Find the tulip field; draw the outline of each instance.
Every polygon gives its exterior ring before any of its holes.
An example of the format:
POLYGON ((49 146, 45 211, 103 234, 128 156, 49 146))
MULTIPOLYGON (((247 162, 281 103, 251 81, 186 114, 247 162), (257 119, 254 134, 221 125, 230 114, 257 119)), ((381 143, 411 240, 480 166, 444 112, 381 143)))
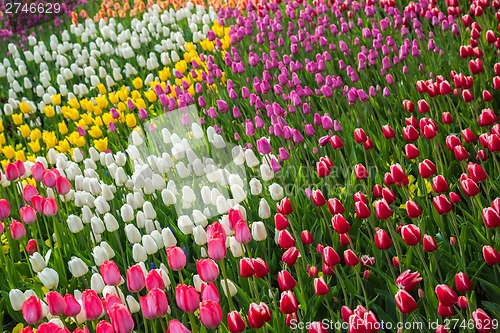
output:
POLYGON ((209 0, 84 0, 62 3, 20 0, 0 3, 0 265, 0 333, 81 333, 336 332, 357 333, 394 332, 500 332, 500 0, 253 0, 231 1, 209 0))

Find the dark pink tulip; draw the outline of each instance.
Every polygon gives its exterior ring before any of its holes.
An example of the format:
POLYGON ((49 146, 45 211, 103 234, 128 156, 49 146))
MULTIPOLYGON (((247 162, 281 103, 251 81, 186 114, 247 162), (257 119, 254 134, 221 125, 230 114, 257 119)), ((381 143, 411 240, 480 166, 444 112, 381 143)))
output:
POLYGON ((171 269, 175 271, 179 271, 183 269, 185 267, 187 259, 184 250, 177 246, 170 246, 166 251, 168 263, 171 269))

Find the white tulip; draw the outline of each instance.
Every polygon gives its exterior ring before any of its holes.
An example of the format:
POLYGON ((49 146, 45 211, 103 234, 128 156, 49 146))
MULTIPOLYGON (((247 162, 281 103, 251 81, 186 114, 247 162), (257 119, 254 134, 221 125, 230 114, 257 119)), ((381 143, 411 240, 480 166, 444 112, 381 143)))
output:
POLYGON ((98 273, 94 273, 91 278, 91 289, 95 291, 97 294, 101 294, 102 293, 105 286, 104 280, 103 280, 102 276, 98 273))
POLYGON ((170 228, 166 228, 162 229, 162 235, 163 241, 165 248, 169 248, 170 246, 174 246, 177 244, 177 240, 172 232, 170 228))
POLYGON ((198 274, 197 274, 193 276, 193 284, 197 291, 200 292, 201 292, 202 285, 206 285, 207 284, 203 281, 201 279, 198 274))
POLYGON ((235 184, 230 187, 234 200, 239 203, 245 200, 246 198, 246 193, 239 184, 235 184))
POLYGON ((229 237, 229 246, 232 253, 234 257, 241 257, 243 254, 243 246, 236 240, 234 236, 230 236, 232 237, 229 237))
POLYGON ((277 201, 282 199, 284 195, 283 189, 279 184, 273 183, 273 184, 269 186, 269 191, 273 200, 277 201))
POLYGON ((137 262, 145 262, 147 259, 147 255, 145 250, 143 246, 137 243, 135 244, 134 244, 132 249, 134 261, 137 262))
POLYGON ((163 189, 162 192, 162 199, 164 204, 168 206, 176 203, 176 199, 175 195, 171 191, 167 189, 163 189))
POLYGON ((129 309, 129 310, 132 314, 136 313, 140 311, 140 305, 138 301, 131 295, 127 295, 126 298, 127 305, 129 309))
POLYGON ((124 222, 131 222, 134 218, 134 212, 132 206, 128 205, 130 204, 125 204, 121 207, 120 214, 121 212, 121 216, 124 222))
POLYGON ((146 218, 149 219, 155 219, 157 215, 155 210, 154 209, 152 204, 148 201, 146 201, 143 205, 143 210, 146 218))
POLYGON ((245 158, 247 165, 248 166, 252 168, 257 166, 259 165, 259 161, 256 156, 252 149, 246 149, 245 152, 245 158))
POLYGON ((86 263, 81 259, 77 257, 72 257, 72 258, 68 263, 68 267, 72 275, 76 278, 83 276, 88 272, 88 267, 86 263))
POLYGON ((200 225, 193 228, 193 234, 194 240, 197 245, 202 246, 206 244, 207 242, 207 234, 204 228, 200 225))
POLYGON ((234 297, 237 293, 237 289, 233 282, 231 280, 227 279, 221 279, 221 283, 224 294, 227 296, 234 297))
POLYGON ((72 214, 68 216, 67 221, 68 227, 72 233, 77 233, 83 230, 83 226, 84 228, 82 221, 78 216, 72 214))
POLYGON ((11 289, 9 293, 9 297, 11 305, 14 311, 21 311, 23 304, 26 300, 28 298, 21 290, 17 289, 11 289))
POLYGON ((218 196, 216 200, 217 212, 220 214, 224 214, 228 212, 229 211, 231 207, 228 203, 225 197, 221 195, 219 196, 218 196))
POLYGON ((112 214, 108 213, 107 212, 104 216, 104 221, 106 229, 109 232, 113 232, 119 229, 119 225, 117 220, 116 219, 112 214))
POLYGON ((32 268, 35 273, 38 273, 42 271, 46 268, 46 262, 44 258, 39 252, 36 252, 32 254, 34 255, 30 255, 29 258, 30 263, 32 268))
POLYGON ((252 223, 251 234, 252 232, 252 238, 257 241, 262 241, 266 239, 267 237, 267 231, 265 226, 263 222, 259 221, 257 221, 252 223))
POLYGON ((273 172, 268 164, 261 164, 260 169, 261 174, 261 178, 265 181, 268 181, 273 179, 274 177, 274 172, 273 172))
POLYGON ((94 259, 94 261, 97 266, 101 266, 104 262, 104 261, 109 260, 107 253, 105 249, 99 246, 95 246, 93 250, 92 255, 94 259))
POLYGON ((102 234, 106 230, 103 222, 101 219, 95 216, 91 218, 91 227, 94 234, 102 234))
POLYGON ((260 202, 259 203, 259 207, 258 214, 261 219, 266 219, 270 217, 271 216, 271 212, 270 207, 268 203, 265 199, 266 198, 261 198, 260 202))
POLYGON ((59 282, 59 277, 58 273, 54 269, 45 267, 41 272, 40 271, 37 275, 44 286, 46 288, 50 290, 56 288, 59 282))
POLYGON ((193 230, 194 225, 189 216, 185 215, 183 215, 178 217, 178 223, 177 223, 180 230, 185 234, 191 234, 193 230))
POLYGON ((100 247, 104 249, 105 249, 108 259, 108 260, 113 258, 115 255, 115 253, 113 249, 107 242, 103 241, 101 242, 100 243, 100 247))
POLYGON ((155 254, 158 250, 158 248, 155 241, 152 236, 148 235, 143 235, 142 238, 142 244, 147 254, 150 255, 155 254))

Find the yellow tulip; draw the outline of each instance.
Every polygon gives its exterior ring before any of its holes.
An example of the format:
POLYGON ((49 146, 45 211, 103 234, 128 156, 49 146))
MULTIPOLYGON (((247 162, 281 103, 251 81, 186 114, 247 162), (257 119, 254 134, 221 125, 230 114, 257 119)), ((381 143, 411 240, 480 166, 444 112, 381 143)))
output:
POLYGON ((99 140, 95 140, 94 143, 95 148, 100 152, 104 152, 107 150, 108 146, 108 139, 106 136, 106 138, 99 140))
POLYGON ((97 116, 99 117, 95 117, 93 121, 93 124, 97 126, 103 126, 103 122, 101 116, 97 116))
POLYGON ((35 141, 29 142, 28 144, 31 149, 33 153, 38 153, 40 150, 40 145, 39 140, 37 140, 35 141))
POLYGON ((184 45, 184 46, 186 50, 187 51, 189 52, 195 50, 195 44, 194 46, 193 42, 189 42, 185 44, 184 45))
POLYGON ((142 108, 146 108, 146 105, 144 99, 140 98, 139 98, 135 100, 135 105, 138 106, 136 107, 140 109, 142 108))
POLYGON ((153 90, 149 90, 149 91, 144 92, 144 96, 147 98, 150 103, 154 103, 156 100, 157 99, 156 94, 153 90))
POLYGON ((93 119, 91 115, 89 114, 82 114, 81 117, 84 121, 86 125, 91 125, 93 123, 93 119))
POLYGON ((85 138, 85 137, 77 135, 79 136, 75 138, 74 143, 76 146, 81 148, 81 147, 85 146, 86 143, 85 138))
POLYGON ((52 103, 53 105, 57 105, 61 104, 61 94, 57 94, 53 96, 52 97, 52 103))
MULTIPOLYGON (((34 179, 30 177, 30 178, 25 179, 27 183, 27 184, 31 184, 31 185, 36 186, 36 179, 35 181, 34 179), (35 184, 34 184, 32 183, 35 183, 35 184)), ((35 163, 36 157, 35 155, 29 155, 27 158, 28 161, 35 163)))
POLYGON ((4 133, 0 133, 0 146, 5 144, 6 142, 5 136, 4 133))
POLYGON ((93 138, 99 138, 101 137, 103 133, 101 129, 97 126, 94 125, 88 132, 93 138))
POLYGON ((66 135, 68 132, 68 128, 65 122, 66 121, 61 121, 58 125, 59 132, 63 135, 66 135))
POLYGON ((104 84, 101 83, 96 86, 96 87, 101 95, 104 95, 106 92, 106 86, 105 88, 104 84))
POLYGON ((111 114, 108 112, 106 113, 105 113, 101 116, 102 120, 103 123, 107 125, 111 122, 116 122, 116 120, 112 118, 111 114))
POLYGON ((207 39, 205 40, 200 42, 200 44, 203 49, 203 50, 211 52, 213 51, 215 47, 214 43, 207 39))
POLYGON ((30 135, 30 139, 33 141, 38 140, 42 137, 42 133, 41 133, 40 129, 36 128, 37 129, 32 130, 30 135))
POLYGON ((137 125, 137 121, 135 115, 133 114, 127 114, 126 117, 126 123, 129 128, 133 128, 137 125))
POLYGON ((64 153, 68 152, 70 148, 70 146, 67 140, 65 139, 66 140, 59 141, 58 147, 57 145, 56 148, 59 152, 64 153))
POLYGON ((2 152, 7 159, 12 159, 15 155, 15 151, 13 147, 9 145, 2 147, 2 152))
POLYGON ((125 103, 121 102, 119 102, 117 106, 119 111, 122 113, 126 111, 127 109, 127 105, 125 103))
POLYGON ((19 125, 18 126, 22 124, 23 120, 23 115, 21 114, 12 114, 12 118, 15 125, 19 125))
POLYGON ((68 102, 67 104, 71 107, 76 109, 80 108, 80 104, 76 98, 74 98, 69 101, 68 102))
POLYGON ((180 72, 183 73, 185 73, 187 69, 187 62, 184 60, 179 60, 175 65, 175 69, 180 72))
POLYGON ((20 132, 23 137, 23 138, 27 138, 30 134, 31 131, 28 125, 26 124, 19 126, 18 128, 20 132))
POLYGON ((57 139, 54 133, 55 132, 44 132, 42 136, 42 139, 43 141, 49 149, 55 147, 55 146, 57 143, 57 139))
POLYGON ((194 85, 190 85, 189 89, 188 87, 188 92, 190 95, 194 97, 195 95, 194 85))
POLYGON ((113 92, 110 92, 108 95, 109 101, 113 104, 119 103, 118 102, 119 100, 117 95, 113 92))
POLYGON ((15 154, 15 159, 17 160, 21 160, 23 162, 27 161, 26 160, 26 158, 23 150, 18 150, 15 154))
POLYGON ((99 96, 95 98, 96 101, 98 106, 102 109, 106 108, 108 105, 108 100, 103 96, 99 96))
POLYGON ((19 107, 22 113, 27 114, 31 112, 31 109, 28 103, 29 102, 24 101, 20 103, 19 102, 19 107))
POLYGON ((185 52, 184 55, 184 61, 189 62, 187 63, 191 62, 191 58, 192 58, 190 53, 189 52, 185 52))
POLYGON ((139 89, 142 88, 143 84, 143 80, 139 77, 136 77, 132 82, 133 85, 135 89, 139 89))
POLYGON ((70 118, 74 121, 75 121, 79 119, 80 115, 77 109, 73 108, 71 108, 69 114, 70 118))
POLYGON ((0 132, 3 132, 4 131, 3 120, 4 119, 0 119, 0 132))

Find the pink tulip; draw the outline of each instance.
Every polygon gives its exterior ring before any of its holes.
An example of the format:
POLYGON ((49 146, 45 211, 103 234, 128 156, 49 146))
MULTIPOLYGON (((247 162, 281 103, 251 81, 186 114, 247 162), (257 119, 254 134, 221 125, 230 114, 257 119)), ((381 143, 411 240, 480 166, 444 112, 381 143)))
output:
POLYGON ((47 198, 43 204, 43 214, 47 216, 53 216, 57 214, 58 210, 57 203, 54 198, 47 198))
POLYGON ((23 317, 27 323, 31 325, 35 324, 39 322, 43 319, 43 312, 42 305, 40 301, 36 296, 32 295, 23 303, 22 307, 22 311, 23 317))
POLYGON ((219 326, 222 320, 222 310, 219 303, 212 301, 208 300, 202 302, 200 306, 200 319, 202 324, 209 329, 214 329, 219 326))
POLYGON ((217 278, 219 274, 219 270, 217 264, 211 259, 201 259, 196 262, 196 266, 198 274, 200 277, 202 281, 207 282, 215 281, 217 278))
POLYGON ((169 321, 169 325, 166 333, 190 333, 191 331, 180 322, 178 320, 174 319, 169 321))
POLYGON ((136 293, 141 291, 145 286, 146 285, 145 280, 144 273, 141 267, 137 264, 133 266, 132 266, 127 269, 126 275, 126 279, 127 287, 130 292, 136 293))
POLYGON ((102 276, 104 281, 107 285, 116 286, 121 282, 121 277, 119 269, 114 261, 105 260, 103 263, 99 268, 101 276, 102 276))
POLYGON ((43 174, 45 170, 45 168, 43 164, 39 162, 36 163, 36 164, 31 167, 31 172, 34 179, 38 182, 44 181, 43 180, 43 174))
POLYGON ((198 309, 200 301, 200 296, 194 287, 188 285, 182 284, 178 284, 175 291, 177 306, 183 311, 187 313, 193 313, 198 309))
POLYGON ((99 322, 96 327, 96 333, 114 333, 114 330, 112 325, 108 322, 104 320, 103 320, 99 322))
POLYGON ((66 309, 66 303, 63 297, 56 291, 51 291, 46 294, 46 298, 49 309, 49 311, 53 316, 57 316, 63 313, 66 309))
POLYGON ((72 294, 65 294, 64 299, 66 304, 66 308, 65 309, 64 314, 69 317, 74 317, 79 314, 81 310, 81 306, 80 304, 72 294))
POLYGON ((165 289, 165 284, 161 274, 165 274, 160 271, 161 270, 153 269, 148 274, 145 280, 146 289, 149 291, 154 288, 157 288, 162 290, 165 289))
POLYGON ((90 289, 86 289, 82 294, 82 306, 84 311, 85 319, 90 321, 94 320, 98 318, 102 315, 103 311, 103 305, 100 299, 97 295, 95 291, 90 289))
POLYGON ((22 222, 23 222, 28 225, 34 223, 36 219, 36 212, 33 208, 33 207, 27 205, 21 208, 20 209, 20 215, 22 222))
POLYGON ((151 319, 161 317, 167 313, 168 309, 168 301, 166 295, 164 291, 157 288, 152 288, 146 296, 140 296, 140 303, 144 317, 147 319, 151 319))
POLYGON ((131 314, 125 305, 119 303, 115 303, 111 308, 108 314, 111 320, 111 323, 114 329, 115 333, 129 333, 133 330, 134 326, 134 322, 131 314))
POLYGON ((3 220, 9 216, 11 212, 9 202, 5 199, 0 199, 0 220, 3 220))
POLYGON ((71 189, 71 186, 67 178, 61 176, 56 179, 56 190, 58 194, 64 195, 68 193, 71 189))
POLYGON ((23 198, 26 202, 30 203, 31 202, 31 198, 35 195, 38 195, 39 193, 35 186, 31 185, 32 184, 27 184, 23 189, 23 198))
POLYGON ((179 271, 183 269, 185 267, 187 258, 182 248, 175 246, 170 246, 166 251, 168 262, 169 265, 171 269, 175 271, 179 271))
POLYGON ((10 230, 12 238, 16 240, 19 240, 25 236, 26 232, 26 230, 23 224, 20 222, 14 219, 10 225, 10 230))

